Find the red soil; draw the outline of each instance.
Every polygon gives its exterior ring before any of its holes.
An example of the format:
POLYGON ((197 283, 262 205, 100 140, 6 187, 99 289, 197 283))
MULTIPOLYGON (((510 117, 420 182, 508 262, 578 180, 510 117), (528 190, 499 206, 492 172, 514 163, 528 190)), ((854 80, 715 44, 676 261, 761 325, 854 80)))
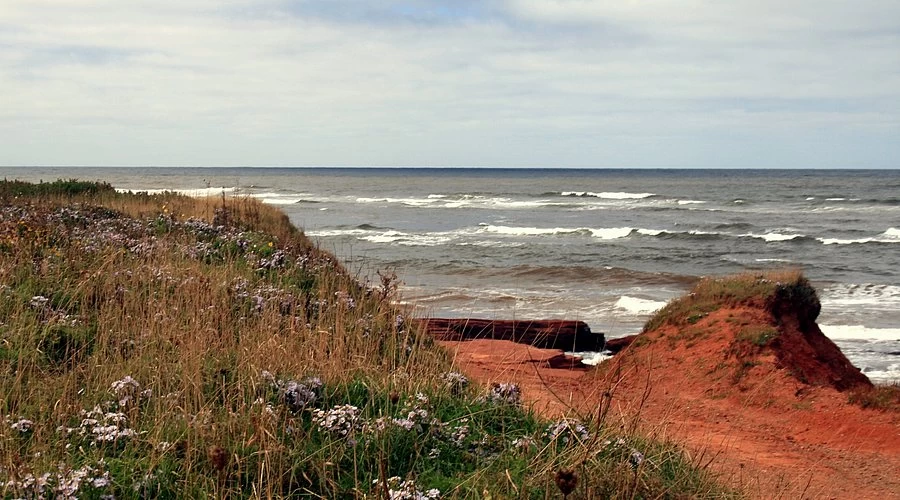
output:
POLYGON ((658 438, 682 443, 698 464, 709 464, 725 482, 743 490, 755 498, 900 498, 900 413, 866 409, 848 403, 848 393, 837 390, 867 385, 867 379, 835 355, 811 320, 809 324, 761 307, 743 306, 713 312, 695 324, 679 327, 665 326, 651 333, 596 369, 551 368, 549 361, 561 353, 503 341, 441 342, 454 352, 458 366, 480 382, 518 382, 526 399, 541 414, 550 417, 573 413, 594 414, 611 404, 610 416, 621 426, 636 426, 658 438), (779 335, 763 347, 736 336, 749 325, 777 326, 779 335))

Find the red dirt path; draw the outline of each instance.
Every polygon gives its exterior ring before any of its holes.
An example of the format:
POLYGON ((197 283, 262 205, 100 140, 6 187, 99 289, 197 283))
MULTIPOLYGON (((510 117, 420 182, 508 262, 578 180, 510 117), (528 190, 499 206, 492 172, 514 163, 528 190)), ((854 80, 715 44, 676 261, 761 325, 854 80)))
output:
POLYGON ((758 310, 722 310, 710 315, 687 332, 668 327, 654 333, 653 341, 623 352, 597 369, 562 369, 549 367, 547 361, 561 351, 539 349, 504 341, 480 340, 461 342, 440 342, 455 354, 458 367, 482 383, 515 381, 521 385, 524 397, 537 412, 551 418, 574 412, 593 413, 610 397, 613 417, 624 426, 635 425, 659 439, 670 439, 683 445, 699 463, 709 463, 725 483, 738 487, 754 498, 900 498, 900 413, 864 409, 848 403, 848 395, 829 387, 807 385, 792 377, 771 353, 761 352, 747 364, 723 353, 729 346, 718 333, 731 327, 725 318, 754 317, 758 310), (711 325, 718 332, 716 336, 702 335, 711 325))

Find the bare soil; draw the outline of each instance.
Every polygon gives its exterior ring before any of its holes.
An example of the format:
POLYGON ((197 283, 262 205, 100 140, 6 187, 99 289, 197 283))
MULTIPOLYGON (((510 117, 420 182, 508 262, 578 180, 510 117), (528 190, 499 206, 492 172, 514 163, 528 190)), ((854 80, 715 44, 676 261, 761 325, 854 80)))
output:
POLYGON ((605 424, 637 428, 659 439, 676 441, 688 450, 697 465, 712 467, 724 482, 745 491, 751 498, 900 498, 900 412, 867 409, 848 403, 848 394, 832 387, 805 383, 773 353, 764 349, 736 352, 732 342, 737 328, 756 321, 764 324, 770 319, 752 307, 716 311, 689 328, 663 327, 596 368, 559 368, 561 351, 540 349, 505 341, 483 340, 441 343, 455 353, 457 366, 480 382, 519 382, 526 400, 539 413, 550 418, 577 413, 585 417, 611 408, 605 424))

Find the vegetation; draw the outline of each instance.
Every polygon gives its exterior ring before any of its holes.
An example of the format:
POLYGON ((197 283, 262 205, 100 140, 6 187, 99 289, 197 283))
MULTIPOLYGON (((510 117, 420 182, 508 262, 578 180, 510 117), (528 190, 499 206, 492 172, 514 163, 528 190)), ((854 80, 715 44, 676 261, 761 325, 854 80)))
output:
POLYGON ((805 277, 798 270, 761 273, 748 273, 725 277, 702 279, 689 294, 671 301, 654 315, 645 325, 643 332, 653 331, 664 325, 682 326, 696 323, 710 313, 719 309, 742 304, 756 304, 769 307, 780 299, 787 298, 791 301, 807 307, 818 314, 818 301, 815 290, 805 277))
POLYGON ((900 411, 900 382, 883 385, 879 385, 869 388, 862 388, 850 392, 849 399, 851 403, 860 405, 861 407, 866 408, 888 411, 900 411))
POLYGON ((4 497, 129 498, 162 497, 472 498, 647 497, 719 497, 733 494, 715 485, 706 471, 673 445, 654 442, 606 423, 601 417, 543 421, 522 406, 519 388, 511 383, 479 388, 453 369, 451 358, 419 331, 395 298, 396 282, 389 274, 379 283, 357 283, 329 254, 319 251, 278 211, 249 199, 192 199, 171 194, 120 194, 107 185, 71 181, 32 185, 13 181, 0 184, 0 359, 0 488, 4 497))

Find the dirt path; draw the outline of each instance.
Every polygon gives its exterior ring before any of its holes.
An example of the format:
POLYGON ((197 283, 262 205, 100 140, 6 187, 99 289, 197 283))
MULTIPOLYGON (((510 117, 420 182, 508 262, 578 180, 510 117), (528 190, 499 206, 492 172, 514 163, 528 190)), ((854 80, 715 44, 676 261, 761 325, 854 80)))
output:
POLYGON ((518 382, 526 399, 539 413, 551 418, 576 411, 585 414, 597 411, 603 401, 611 401, 614 417, 623 425, 636 425, 649 434, 682 443, 699 464, 709 463, 725 482, 741 488, 754 498, 864 498, 881 499, 900 498, 900 414, 861 409, 847 403, 847 396, 829 388, 807 386, 775 370, 752 368, 753 384, 710 381, 715 354, 692 351, 690 357, 679 351, 652 350, 641 360, 601 371, 551 368, 545 362, 560 353, 502 341, 478 340, 465 342, 441 342, 455 354, 458 367, 481 382, 518 382))

